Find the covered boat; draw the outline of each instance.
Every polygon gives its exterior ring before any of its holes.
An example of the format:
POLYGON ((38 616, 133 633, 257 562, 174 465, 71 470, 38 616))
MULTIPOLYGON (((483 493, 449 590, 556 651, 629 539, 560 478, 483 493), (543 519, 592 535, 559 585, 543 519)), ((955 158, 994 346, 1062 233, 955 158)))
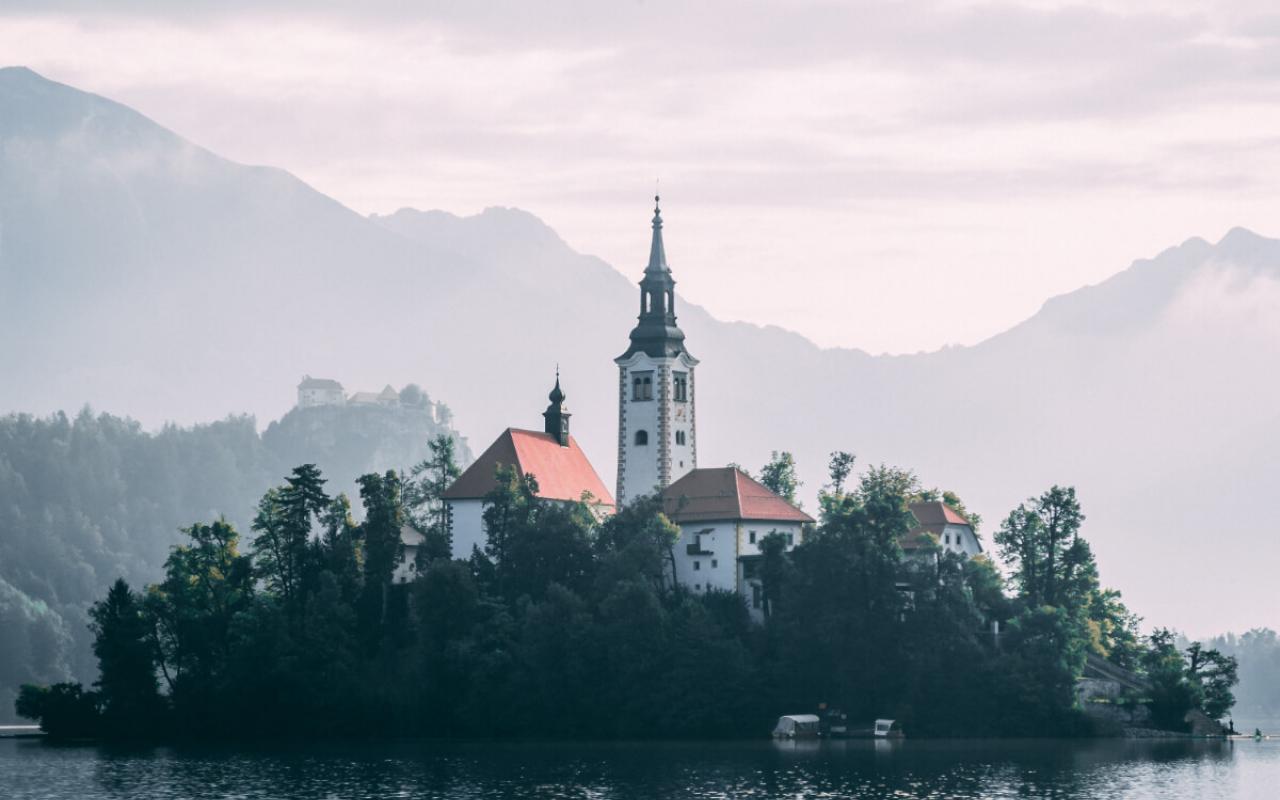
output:
POLYGON ((819 735, 820 727, 820 718, 812 714, 802 714, 798 715, 786 715, 779 718, 772 734, 774 738, 794 739, 799 738, 815 738, 819 735))
POLYGON ((896 724, 896 720, 884 719, 878 719, 875 721, 874 736, 878 738, 902 738, 903 734, 900 726, 896 724))

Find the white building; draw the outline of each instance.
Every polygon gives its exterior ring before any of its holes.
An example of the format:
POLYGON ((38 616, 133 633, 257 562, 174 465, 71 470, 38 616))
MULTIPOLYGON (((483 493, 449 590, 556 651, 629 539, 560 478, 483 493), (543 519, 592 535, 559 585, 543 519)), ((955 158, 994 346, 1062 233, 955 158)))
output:
POLYGON ((684 335, 676 323, 673 277, 665 259, 660 211, 655 204, 651 252, 640 286, 640 313, 626 352, 615 360, 619 368, 619 428, 617 474, 617 502, 621 505, 632 499, 662 489, 697 467, 694 369, 699 362, 684 347, 684 335))
POLYGON ((557 374, 556 384, 549 396, 551 402, 544 414, 544 432, 510 428, 504 431, 476 460, 443 495, 449 506, 452 558, 469 559, 474 548, 484 549, 487 539, 483 523, 484 499, 497 485, 495 471, 501 465, 514 467, 520 476, 533 475, 537 480, 539 498, 552 501, 576 502, 586 500, 600 518, 614 511, 614 500, 582 450, 570 434, 568 413, 557 374))
POLYGON ((306 374, 297 387, 297 407, 302 408, 331 405, 343 405, 345 401, 345 396, 343 387, 338 381, 330 379, 316 379, 306 374))
POLYGON ((417 576, 417 556, 420 548, 425 540, 425 536, 410 525, 401 526, 400 537, 402 552, 402 559, 393 573, 393 582, 400 583, 410 582, 417 576))
POLYGON ((937 544, 945 552, 951 552, 968 557, 980 555, 983 549, 969 521, 951 507, 940 501, 914 502, 908 507, 918 523, 901 538, 900 543, 905 553, 913 556, 929 552, 932 539, 936 538, 937 544))
POLYGON ((393 387, 387 384, 381 392, 355 392, 346 401, 351 405, 379 405, 389 407, 396 407, 400 405, 399 395, 393 387))
POLYGON ((781 497, 734 467, 695 469, 663 490, 664 512, 681 530, 675 553, 676 581, 698 593, 715 589, 736 591, 745 598, 754 619, 763 616, 763 588, 759 573, 762 555, 760 544, 765 536, 775 532, 787 538, 787 551, 801 542, 805 525, 813 523, 813 519, 781 497))

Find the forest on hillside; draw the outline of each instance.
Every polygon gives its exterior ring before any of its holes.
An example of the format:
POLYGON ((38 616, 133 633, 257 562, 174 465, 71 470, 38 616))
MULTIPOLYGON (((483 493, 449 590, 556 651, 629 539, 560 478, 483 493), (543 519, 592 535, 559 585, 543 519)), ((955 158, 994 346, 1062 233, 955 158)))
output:
POLYGON ((465 442, 449 426, 447 413, 437 422, 425 411, 425 393, 407 386, 406 399, 419 401, 398 408, 368 407, 294 409, 259 435, 254 418, 243 415, 192 427, 166 426, 152 433, 126 418, 84 410, 73 416, 60 413, 44 418, 21 414, 0 417, 0 643, 0 722, 12 718, 12 701, 22 682, 93 681, 98 669, 91 650, 89 607, 119 576, 139 585, 159 579, 172 548, 183 541, 182 527, 223 517, 241 528, 248 527, 256 500, 301 460, 317 463, 353 488, 356 476, 371 471, 412 466, 426 455, 428 441, 441 433, 455 438, 462 459, 470 459, 465 442))

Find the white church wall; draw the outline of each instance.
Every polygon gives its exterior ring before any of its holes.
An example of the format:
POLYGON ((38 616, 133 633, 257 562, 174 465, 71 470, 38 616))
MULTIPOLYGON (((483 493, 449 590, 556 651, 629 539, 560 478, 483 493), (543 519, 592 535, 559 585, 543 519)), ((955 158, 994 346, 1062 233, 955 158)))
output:
POLYGON ((678 582, 696 592, 705 592, 711 589, 734 590, 737 586, 737 557, 736 536, 737 526, 731 522, 715 522, 711 523, 691 523, 681 526, 681 535, 676 545, 676 575, 678 582), (689 545, 699 542, 703 553, 688 553, 689 545))
POLYGON ((801 543, 802 527, 800 523, 757 521, 743 521, 740 525, 738 550, 742 556, 752 556, 761 554, 760 545, 761 540, 770 533, 777 532, 790 538, 787 550, 801 543))
POLYGON ((451 516, 452 554, 453 559, 469 559, 475 546, 483 550, 486 543, 486 539, 483 522, 483 501, 480 499, 450 500, 451 516))

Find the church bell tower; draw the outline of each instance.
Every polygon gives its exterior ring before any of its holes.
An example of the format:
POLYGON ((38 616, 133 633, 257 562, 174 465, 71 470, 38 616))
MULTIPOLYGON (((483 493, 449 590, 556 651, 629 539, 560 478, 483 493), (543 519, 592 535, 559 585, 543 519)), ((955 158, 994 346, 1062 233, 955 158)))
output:
POLYGON ((557 368, 555 386, 548 396, 550 403, 544 414, 544 431, 556 439, 562 447, 569 447, 569 420, 571 415, 564 404, 565 396, 560 386, 558 368, 557 368))
POLYGON ((656 195, 649 262, 640 281, 640 311, 637 324, 631 332, 629 349, 614 361, 619 365, 619 429, 616 501, 620 507, 632 499, 664 488, 696 467, 695 386, 694 369, 698 362, 685 348, 684 335, 676 323, 674 292, 675 283, 665 257, 659 199, 656 195))

